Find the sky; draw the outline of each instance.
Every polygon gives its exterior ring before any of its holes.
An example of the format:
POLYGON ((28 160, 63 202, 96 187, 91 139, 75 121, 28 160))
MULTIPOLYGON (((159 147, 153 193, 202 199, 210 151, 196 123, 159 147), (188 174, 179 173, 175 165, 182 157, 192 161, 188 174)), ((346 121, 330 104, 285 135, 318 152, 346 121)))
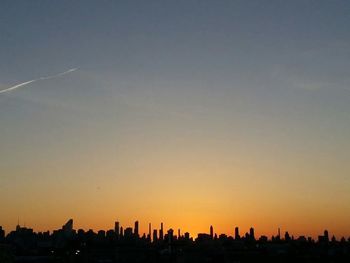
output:
POLYGON ((257 234, 276 235, 278 227, 295 235, 318 235, 326 229, 337 237, 350 235, 350 1, 209 1, 205 0, 153 1, 29 1, 5 0, 0 2, 0 91, 31 80, 38 80, 0 95, 0 223, 7 232, 14 229, 18 221, 39 231, 59 229, 69 218, 73 218, 77 229, 111 229, 117 220, 124 226, 130 226, 139 219, 141 232, 147 232, 149 222, 157 229, 163 221, 166 227, 189 232, 193 235, 208 231, 211 223, 217 233, 233 234, 235 225, 244 233, 253 225, 257 234), (46 78, 75 68, 79 69, 54 78, 46 78))

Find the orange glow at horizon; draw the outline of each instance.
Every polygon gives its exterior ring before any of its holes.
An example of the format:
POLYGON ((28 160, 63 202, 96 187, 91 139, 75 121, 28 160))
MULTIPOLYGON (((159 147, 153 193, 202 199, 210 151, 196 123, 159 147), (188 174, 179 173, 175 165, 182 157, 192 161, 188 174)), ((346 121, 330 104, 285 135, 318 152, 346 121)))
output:
POLYGON ((350 237, 350 29, 350 1, 280 1, 276 3, 257 1, 203 1, 118 1, 36 1, 3 1, 0 10, 0 191, 0 224, 8 234, 18 222, 37 231, 58 230, 69 219, 74 219, 74 229, 110 230, 114 228, 114 222, 118 220, 123 227, 133 227, 136 220, 140 222, 140 233, 148 233, 148 223, 156 230, 164 223, 165 231, 171 227, 175 234, 189 232, 193 238, 199 233, 208 233, 211 224, 217 234, 233 235, 235 227, 239 227, 241 237, 254 226, 256 236, 275 236, 279 227, 282 235, 287 231, 296 238, 302 235, 316 238, 326 229, 338 239, 350 237))
MULTIPOLYGON (((182 236, 185 232, 189 232, 191 236, 195 238, 199 233, 209 233, 210 226, 213 225, 214 231, 217 235, 221 234, 225 234, 229 236, 234 236, 234 229, 237 225, 239 227, 240 235, 242 236, 249 231, 250 227, 254 227, 256 237, 260 237, 261 235, 265 235, 269 237, 277 235, 278 228, 281 228, 281 235, 284 236, 285 231, 287 231, 296 238, 302 235, 314 238, 323 233, 326 229, 337 238, 345 237, 346 238, 350 237, 347 226, 347 222, 340 222, 335 226, 326 227, 322 224, 316 224, 312 222, 294 223, 290 222, 289 224, 278 225, 273 222, 261 222, 253 224, 245 223, 255 221, 253 220, 237 220, 235 224, 224 220, 219 223, 208 220, 204 220, 200 217, 197 218, 193 217, 191 222, 185 218, 179 219, 174 218, 171 220, 144 220, 137 218, 140 224, 140 236, 144 233, 148 235, 148 224, 151 223, 152 229, 160 229, 161 222, 163 222, 165 232, 171 228, 174 230, 177 236, 177 230, 180 229, 182 236)), ((86 231, 90 229, 94 231, 114 229, 114 222, 118 221, 123 228, 130 227, 134 228, 135 219, 114 220, 104 220, 101 218, 92 218, 92 221, 86 221, 81 218, 73 218, 74 222, 74 230, 83 229, 86 231)), ((52 231, 61 228, 66 221, 52 220, 49 224, 45 223, 41 224, 24 222, 20 222, 20 225, 32 228, 36 231, 52 231)), ((15 229, 15 222, 5 226, 5 230, 7 233, 15 229)))
MULTIPOLYGON (((244 156, 244 151, 239 155, 221 154, 217 156, 203 147, 186 141, 186 145, 192 145, 192 151, 187 152, 176 145, 168 145, 169 149, 164 148, 158 154, 156 148, 153 155, 137 155, 136 150, 139 145, 134 149, 130 148, 123 153, 134 156, 133 161, 128 161, 125 157, 110 153, 108 158, 104 158, 102 167, 98 156, 102 155, 97 148, 91 156, 73 156, 72 160, 61 160, 65 165, 49 162, 39 171, 43 174, 51 174, 51 177, 40 177, 32 179, 24 179, 16 185, 15 191, 29 194, 13 197, 13 206, 6 206, 5 199, 0 200, 0 204, 5 210, 1 223, 6 231, 14 230, 18 216, 22 226, 25 221, 27 226, 32 227, 37 231, 58 229, 70 218, 74 218, 75 228, 99 230, 113 229, 115 221, 119 221, 122 226, 133 226, 135 220, 140 220, 140 233, 148 233, 148 223, 152 223, 152 228, 159 228, 162 221, 165 225, 165 229, 172 228, 177 232, 178 227, 182 233, 189 232, 193 238, 199 233, 208 233, 211 224, 217 234, 233 235, 236 225, 239 229, 242 236, 253 226, 257 236, 266 235, 270 237, 276 235, 278 227, 294 236, 304 235, 316 237, 326 229, 337 237, 350 236, 350 209, 345 209, 349 204, 334 201, 333 193, 327 192, 327 188, 337 183, 321 176, 317 187, 313 187, 313 178, 304 179, 301 186, 299 180, 312 169, 305 163, 303 170, 285 161, 282 166, 277 165, 279 156, 274 156, 277 160, 264 159, 260 156, 244 156), (74 177, 62 177, 66 170, 74 171, 74 177), (115 176, 119 174, 126 174, 127 178, 115 176), (117 156, 121 162, 116 164, 117 156)), ((336 195, 344 200, 349 193, 345 191, 347 185, 336 185, 339 191, 336 195)), ((11 171, 15 173, 25 173, 29 176, 34 167, 29 167, 24 171, 11 171)), ((2 192, 10 198, 12 191, 2 192)), ((323 169, 320 174, 329 172, 323 169)))

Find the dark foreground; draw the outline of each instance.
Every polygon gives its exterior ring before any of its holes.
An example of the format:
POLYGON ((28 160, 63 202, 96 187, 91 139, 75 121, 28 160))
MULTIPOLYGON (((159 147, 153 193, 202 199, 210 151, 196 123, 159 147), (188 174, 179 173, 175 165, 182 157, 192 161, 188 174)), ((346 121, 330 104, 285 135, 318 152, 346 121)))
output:
POLYGON ((61 229, 53 232, 35 233, 31 229, 18 227, 16 231, 0 237, 0 263, 25 262, 55 262, 69 262, 114 263, 123 262, 127 263, 140 262, 220 262, 323 262, 350 262, 350 239, 343 238, 339 240, 333 238, 329 239, 327 231, 315 241, 310 238, 301 237, 295 238, 286 233, 282 239, 279 235, 270 239, 264 236, 256 239, 253 232, 241 237, 237 234, 234 238, 223 235, 217 237, 211 230, 211 234, 199 234, 195 240, 189 237, 189 233, 173 235, 173 230, 169 230, 163 236, 163 229, 154 231, 151 239, 151 233, 141 236, 130 228, 120 231, 119 226, 117 230, 101 231, 95 233, 91 230, 86 232, 82 230, 76 231, 72 229, 72 221, 61 229))

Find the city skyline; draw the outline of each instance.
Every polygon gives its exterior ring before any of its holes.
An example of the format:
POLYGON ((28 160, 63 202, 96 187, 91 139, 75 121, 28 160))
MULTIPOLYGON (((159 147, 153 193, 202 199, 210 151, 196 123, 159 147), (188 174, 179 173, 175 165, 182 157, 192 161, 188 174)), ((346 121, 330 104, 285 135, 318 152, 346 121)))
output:
POLYGON ((118 221, 114 221, 114 228, 97 230, 91 229, 74 228, 74 219, 70 219, 60 228, 44 231, 36 231, 28 225, 21 226, 19 222, 17 224, 15 229, 7 232, 1 225, 0 228, 0 241, 3 239, 16 233, 26 232, 36 234, 54 235, 61 231, 69 233, 67 234, 92 233, 105 238, 112 234, 117 238, 139 238, 146 239, 151 242, 155 242, 169 239, 169 234, 176 239, 183 238, 194 240, 203 238, 208 239, 217 239, 222 237, 229 238, 236 240, 252 239, 253 240, 268 240, 272 241, 277 240, 291 241, 296 240, 306 240, 314 242, 333 241, 350 240, 350 237, 342 236, 337 238, 333 233, 330 233, 326 228, 321 234, 321 232, 316 236, 301 235, 295 236, 287 230, 282 233, 281 228, 278 228, 275 235, 268 236, 263 234, 257 235, 254 227, 252 226, 245 232, 240 230, 239 226, 235 226, 233 233, 217 233, 212 225, 208 226, 207 232, 203 231, 195 234, 185 231, 180 228, 174 230, 172 227, 166 228, 162 222, 157 226, 152 227, 152 223, 148 223, 148 232, 140 232, 140 223, 137 219, 133 225, 123 225, 118 221))
POLYGON ((247 233, 241 233, 238 227, 236 227, 234 236, 216 233, 212 225, 208 228, 208 232, 200 233, 195 237, 188 232, 183 232, 165 228, 163 223, 153 230, 150 223, 148 234, 139 233, 139 220, 135 221, 133 227, 123 227, 119 222, 115 222, 115 229, 95 231, 91 230, 75 229, 73 219, 69 219, 62 227, 51 232, 35 232, 31 229, 17 225, 16 230, 6 234, 0 225, 0 258, 1 262, 44 262, 108 262, 112 263, 141 262, 244 262, 318 262, 348 262, 350 254, 350 238, 342 237, 338 239, 325 229, 316 239, 306 236, 295 237, 287 231, 283 235, 278 228, 278 235, 270 237, 256 235, 255 229, 251 227, 247 233))
POLYGON ((113 222, 117 219, 126 227, 138 219, 140 233, 147 232, 149 222, 158 226, 162 221, 173 228, 196 234, 207 230, 211 224, 218 233, 231 234, 237 225, 245 234, 253 225, 257 234, 271 236, 280 228, 296 235, 309 235, 315 237, 326 229, 337 237, 350 236, 350 77, 350 1, 341 0, 279 1, 242 0, 114 1, 81 0, 37 1, 3 0, 0 4, 0 225, 8 231, 13 230, 18 220, 38 231, 55 230, 68 218, 74 218, 79 228, 96 230, 114 228, 113 222))
MULTIPOLYGON (((62 229, 64 229, 66 225, 70 225, 70 231, 75 230, 93 231, 97 233, 101 231, 107 232, 113 230, 118 235, 127 229, 132 232, 135 236, 139 237, 143 236, 147 238, 151 237, 151 241, 156 231, 157 237, 162 239, 166 232, 170 229, 174 231, 176 237, 176 233, 181 233, 181 237, 188 233, 191 238, 195 238, 202 234, 207 234, 212 238, 222 234, 231 237, 243 237, 253 232, 253 236, 258 237, 264 236, 270 240, 271 238, 282 237, 281 233, 283 232, 283 236, 287 233, 292 237, 296 239, 300 237, 311 238, 316 241, 320 234, 326 231, 328 232, 330 237, 335 237, 338 241, 342 238, 349 239, 350 235, 340 235, 336 236, 336 233, 329 231, 327 227, 317 233, 309 234, 311 233, 293 233, 287 229, 289 228, 283 229, 279 226, 274 231, 272 230, 267 233, 255 228, 252 224, 249 228, 241 228, 237 225, 233 225, 231 230, 227 232, 218 232, 213 224, 209 225, 206 230, 196 232, 192 233, 189 231, 180 227, 177 228, 170 225, 167 226, 164 222, 161 222, 157 225, 150 222, 141 224, 138 219, 131 224, 123 224, 119 221, 115 221, 110 225, 114 227, 100 228, 90 228, 92 227, 83 228, 79 227, 73 228, 73 219, 69 219, 62 229)), ((16 225, 13 229, 5 229, 0 225, 1 229, 6 235, 21 228, 30 229, 37 233, 52 232, 58 231, 59 227, 43 230, 34 229, 29 225, 24 222, 22 225, 19 219, 16 225)))

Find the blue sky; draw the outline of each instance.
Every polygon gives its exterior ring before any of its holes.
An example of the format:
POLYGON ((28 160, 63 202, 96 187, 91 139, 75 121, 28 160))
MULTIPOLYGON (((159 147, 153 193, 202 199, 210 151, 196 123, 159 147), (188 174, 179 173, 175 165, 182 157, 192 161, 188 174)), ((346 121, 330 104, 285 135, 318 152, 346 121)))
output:
MULTIPOLYGON (((37 207, 31 216, 24 211, 26 196, 18 193, 32 194, 59 184, 67 188, 67 197, 78 201, 77 192, 83 197, 89 194, 82 192, 98 185, 132 185, 135 179, 148 188, 152 182, 160 182, 159 189, 166 188, 169 181, 178 186, 179 174, 185 173, 188 187, 195 187, 201 174, 204 178, 203 189, 213 184, 220 190, 240 182, 240 189, 249 188, 249 181, 259 182, 252 191, 258 196, 263 195, 263 189, 270 189, 265 205, 273 209, 276 198, 295 204, 295 212, 309 202, 316 215, 331 211, 323 210, 328 200, 333 200, 339 222, 349 222, 350 214, 342 215, 338 211, 350 210, 348 202, 350 188, 348 158, 350 151, 350 31, 350 3, 346 1, 49 1, 1 1, 0 8, 0 89, 4 89, 25 81, 56 74, 78 66, 78 71, 58 78, 36 82, 0 96, 0 186, 0 204, 7 205, 7 216, 3 224, 9 228, 21 213, 40 229, 40 217, 43 207, 37 207), (287 189, 286 196, 274 189, 287 189), (316 201, 309 196, 316 195, 316 201)), ((228 200, 241 198, 243 203, 258 205, 259 198, 251 200, 248 193, 227 195, 220 206, 225 211, 228 200)), ((141 199, 146 196, 141 184, 138 194, 141 199)), ((123 191, 114 198, 132 195, 123 191)), ((191 199, 190 190, 184 190, 183 195, 191 199)), ((329 224, 331 219, 327 217, 319 225, 329 224)), ((109 196, 108 191, 98 197, 102 200, 109 196)), ((93 224, 101 226, 106 222, 96 220, 93 224)), ((87 208, 76 215, 89 214, 87 208)), ((33 197, 29 202, 34 205, 38 200, 33 197)), ((130 201, 129 205, 137 210, 138 206, 130 201)), ((127 215, 128 209, 121 209, 121 213, 127 215)), ((346 223, 341 223, 339 229, 345 229, 346 223)), ((276 214, 276 223, 283 221, 276 214)), ((205 198, 199 193, 198 200, 205 198)), ((104 220, 113 220, 111 215, 104 220)), ((210 208, 210 202, 203 210, 210 208)))

